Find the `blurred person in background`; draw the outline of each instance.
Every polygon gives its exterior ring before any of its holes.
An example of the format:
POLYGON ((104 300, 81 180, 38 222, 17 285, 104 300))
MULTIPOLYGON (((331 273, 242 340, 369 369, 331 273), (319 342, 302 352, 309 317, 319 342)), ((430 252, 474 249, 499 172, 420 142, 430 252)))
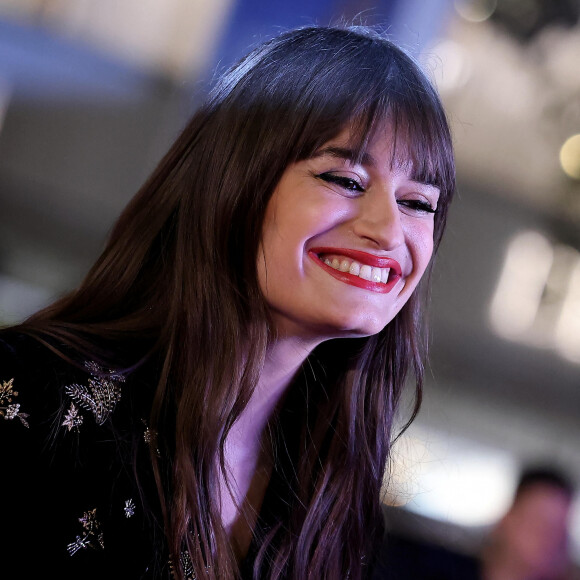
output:
POLYGON ((414 373, 419 403, 426 343, 423 321, 425 289, 419 287, 442 235, 455 184, 453 152, 447 120, 437 93, 414 61, 390 42, 367 29, 310 27, 285 33, 261 45, 226 73, 118 221, 102 254, 79 288, 21 324, 0 334, 0 434, 2 439, 1 516, 6 532, 0 546, 0 575, 12 566, 15 578, 115 578, 359 580, 371 572, 384 527, 380 495, 403 386, 414 373))
MULTIPOLYGON (((421 537, 422 529, 417 529, 415 535, 393 531, 387 534, 374 580, 579 580, 578 569, 571 562, 569 550, 569 530, 574 492, 572 481, 562 470, 549 466, 534 466, 523 470, 518 481, 512 502, 505 514, 484 537, 482 549, 473 554, 456 549, 443 537, 428 540, 421 537)), ((425 520, 420 526, 430 526, 425 520)))
POLYGON ((571 566, 569 550, 569 529, 574 493, 574 487, 570 478, 559 469, 548 466, 527 468, 522 473, 517 486, 512 504, 490 534, 481 555, 481 580, 567 580, 578 577, 571 566))

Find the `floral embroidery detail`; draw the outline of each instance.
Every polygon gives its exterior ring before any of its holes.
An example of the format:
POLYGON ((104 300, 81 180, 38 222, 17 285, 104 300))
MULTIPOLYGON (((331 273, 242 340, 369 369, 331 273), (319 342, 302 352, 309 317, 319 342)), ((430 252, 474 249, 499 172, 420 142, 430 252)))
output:
MULTIPOLYGON (((92 412, 98 426, 103 425, 110 416, 121 397, 121 390, 118 383, 124 382, 125 378, 121 375, 110 370, 105 373, 95 362, 85 362, 85 366, 92 376, 88 380, 88 386, 76 384, 67 385, 64 392, 82 409, 92 412)), ((83 422, 83 416, 78 414, 80 410, 72 403, 62 425, 68 427, 69 431, 74 427, 78 427, 83 422)))
POLYGON ((67 426, 70 432, 73 428, 78 428, 83 422, 83 416, 78 414, 79 412, 78 408, 72 403, 71 403, 64 420, 62 426, 67 426))
POLYGON ((131 498, 127 500, 126 499, 124 509, 125 517, 128 518, 132 517, 135 513, 136 506, 135 505, 132 499, 131 498))
POLYGON ((97 518, 96 513, 96 507, 95 509, 84 512, 83 516, 78 520, 82 525, 84 529, 82 536, 77 535, 75 541, 67 545, 67 550, 70 556, 72 556, 81 549, 85 549, 89 547, 95 549, 104 549, 104 545, 103 534, 100 523, 97 518))
POLYGON ((30 427, 26 419, 29 415, 26 413, 20 412, 20 404, 16 403, 12 403, 13 399, 18 396, 18 392, 13 389, 13 384, 14 380, 13 378, 8 381, 2 381, 0 388, 0 417, 3 416, 5 420, 13 420, 15 417, 19 419, 23 426, 30 427))
POLYGON ((14 380, 13 378, 8 381, 3 381, 0 387, 0 403, 4 403, 5 401, 10 402, 12 401, 12 397, 18 396, 18 392, 13 390, 13 384, 14 380))

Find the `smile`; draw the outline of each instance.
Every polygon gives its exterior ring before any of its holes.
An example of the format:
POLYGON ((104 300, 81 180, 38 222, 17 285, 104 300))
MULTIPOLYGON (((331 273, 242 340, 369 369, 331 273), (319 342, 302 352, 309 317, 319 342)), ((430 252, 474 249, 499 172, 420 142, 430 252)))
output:
POLYGON ((398 262, 392 258, 381 257, 356 250, 332 248, 316 248, 309 251, 309 256, 321 267, 334 277, 345 283, 375 292, 388 293, 401 277, 401 268, 398 262))

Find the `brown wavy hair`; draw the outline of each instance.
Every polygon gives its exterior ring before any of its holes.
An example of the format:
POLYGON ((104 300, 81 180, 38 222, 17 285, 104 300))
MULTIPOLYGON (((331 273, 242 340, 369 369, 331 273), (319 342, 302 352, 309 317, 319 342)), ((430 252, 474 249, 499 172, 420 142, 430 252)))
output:
MULTIPOLYGON (((151 411, 150 428, 158 432, 162 458, 152 454, 170 554, 178 555, 186 548, 199 578, 235 578, 240 572, 221 520, 218 500, 213 494, 221 470, 225 474, 224 441, 253 393, 270 343, 275 338, 257 276, 256 263, 266 205, 287 166, 308 156, 347 127, 361 155, 370 137, 388 121, 395 134, 396 150, 411 159, 415 178, 441 187, 435 222, 435 246, 439 245, 455 183, 451 138, 445 114, 435 90, 413 59, 380 35, 364 28, 311 27, 290 31, 258 47, 224 75, 116 223, 105 250, 78 289, 26 321, 29 331, 49 333, 80 349, 94 353, 95 338, 114 342, 136 337, 148 339, 154 346, 144 355, 161 359, 161 369, 151 411)), ((271 428, 277 459, 286 454, 292 468, 273 468, 284 497, 272 525, 263 531, 254 567, 254 578, 338 579, 364 577, 383 528, 380 491, 392 439, 397 407, 406 379, 413 374, 417 385, 415 415, 421 398, 425 337, 421 307, 425 293, 417 290, 396 318, 378 335, 359 339, 338 339, 325 342, 313 351, 296 381, 298 396, 288 398, 303 411, 292 414, 292 434, 282 418, 271 428)), ((176 564, 175 576, 182 577, 184 571, 176 564)), ((114 357, 104 349, 100 358, 114 357)))

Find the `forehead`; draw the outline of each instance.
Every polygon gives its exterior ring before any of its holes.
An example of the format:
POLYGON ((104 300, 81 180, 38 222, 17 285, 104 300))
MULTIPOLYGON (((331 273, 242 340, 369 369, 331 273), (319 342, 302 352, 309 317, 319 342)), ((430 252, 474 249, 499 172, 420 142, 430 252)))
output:
POLYGON ((559 509, 566 512, 571 506, 572 502, 572 498, 563 490, 554 486, 547 484, 538 483, 522 491, 520 496, 516 502, 523 509, 539 509, 543 508, 551 510, 559 509))

